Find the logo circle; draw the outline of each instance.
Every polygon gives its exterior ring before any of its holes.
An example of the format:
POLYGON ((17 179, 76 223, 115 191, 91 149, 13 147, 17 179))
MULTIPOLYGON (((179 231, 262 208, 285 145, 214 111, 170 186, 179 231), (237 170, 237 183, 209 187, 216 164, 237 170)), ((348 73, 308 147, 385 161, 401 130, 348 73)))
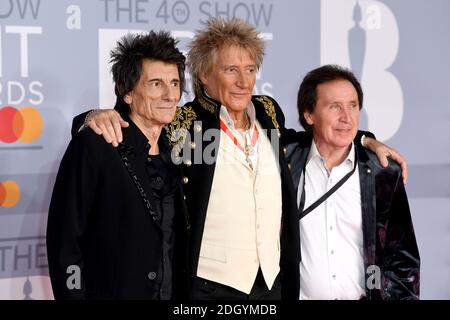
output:
POLYGON ((0 206, 3 207, 10 208, 14 206, 19 202, 20 198, 21 195, 19 185, 14 181, 8 180, 6 181, 0 182, 0 206))
POLYGON ((6 106, 0 110, 0 140, 6 143, 10 143, 15 142, 19 138, 23 131, 24 124, 24 120, 22 114, 16 109, 10 106, 6 106))
POLYGON ((34 141, 39 137, 43 127, 43 122, 42 118, 40 114, 36 109, 31 106, 27 106, 19 110, 24 120, 24 123, 22 133, 19 138, 20 141, 26 143, 30 143, 34 141))
POLYGON ((9 106, 0 109, 0 141, 7 143, 12 143, 18 140, 25 143, 30 143, 36 140, 41 134, 43 126, 43 121, 39 112, 31 106, 27 106, 19 110, 9 106))

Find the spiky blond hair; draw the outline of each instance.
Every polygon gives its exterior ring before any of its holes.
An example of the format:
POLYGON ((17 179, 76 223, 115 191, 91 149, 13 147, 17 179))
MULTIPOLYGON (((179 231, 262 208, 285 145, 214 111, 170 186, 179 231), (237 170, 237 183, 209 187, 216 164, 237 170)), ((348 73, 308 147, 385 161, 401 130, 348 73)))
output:
POLYGON ((250 56, 255 62, 258 69, 261 66, 264 54, 264 42, 259 36, 258 31, 251 25, 238 18, 234 18, 228 21, 221 18, 212 18, 208 20, 207 25, 204 29, 198 31, 189 46, 189 51, 187 55, 187 64, 190 70, 192 78, 195 94, 198 95, 201 93, 202 84, 199 77, 202 72, 208 73, 213 63, 214 58, 218 51, 229 46, 236 46, 243 49, 248 52, 250 56))

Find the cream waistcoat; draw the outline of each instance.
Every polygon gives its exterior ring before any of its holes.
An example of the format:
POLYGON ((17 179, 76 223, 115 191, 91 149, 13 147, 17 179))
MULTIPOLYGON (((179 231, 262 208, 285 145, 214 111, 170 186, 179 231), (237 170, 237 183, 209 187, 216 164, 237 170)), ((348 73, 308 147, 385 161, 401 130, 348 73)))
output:
POLYGON ((197 276, 232 287, 249 295, 260 266, 267 286, 271 288, 275 279, 279 272, 280 248, 280 238, 282 206, 281 181, 278 160, 268 139, 266 134, 256 121, 259 132, 257 147, 258 162, 254 173, 246 162, 244 153, 234 145, 233 141, 221 130, 219 151, 217 156, 215 170, 205 222, 197 272, 197 276))

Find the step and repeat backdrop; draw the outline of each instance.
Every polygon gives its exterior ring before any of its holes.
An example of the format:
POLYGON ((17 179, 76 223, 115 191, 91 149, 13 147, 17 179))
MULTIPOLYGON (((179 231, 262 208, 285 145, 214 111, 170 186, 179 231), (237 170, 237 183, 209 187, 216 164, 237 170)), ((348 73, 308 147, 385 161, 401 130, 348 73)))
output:
MULTIPOLYGON (((0 299, 53 299, 48 273, 45 236, 49 202, 58 166, 70 138, 71 119, 78 114, 93 107, 110 108, 115 102, 109 66, 109 52, 124 33, 166 29, 180 40, 180 49, 185 50, 195 31, 203 26, 209 17, 216 16, 227 18, 238 16, 256 26, 267 43, 265 59, 257 78, 254 94, 266 94, 275 97, 285 111, 287 126, 301 130, 296 112, 296 96, 298 87, 306 71, 327 63, 337 63, 352 69, 361 81, 366 96, 361 127, 375 133, 379 139, 396 148, 408 159, 410 173, 407 188, 422 260, 422 299, 450 299, 450 159, 450 0, 293 0, 289 1, 263 0, 238 1, 152 0, 0 0, 0 299)), ((182 103, 194 98, 190 91, 182 97, 182 103)))

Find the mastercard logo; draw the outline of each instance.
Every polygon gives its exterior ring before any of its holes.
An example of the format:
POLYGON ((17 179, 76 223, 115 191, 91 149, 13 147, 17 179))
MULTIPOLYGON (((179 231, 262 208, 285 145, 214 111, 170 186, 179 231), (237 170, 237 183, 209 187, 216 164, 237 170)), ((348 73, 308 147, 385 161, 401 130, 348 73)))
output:
POLYGON ((9 208, 14 206, 19 202, 20 198, 20 189, 17 183, 13 181, 9 180, 7 181, 0 182, 0 207, 4 207, 9 208))
POLYGON ((21 109, 17 109, 10 106, 5 107, 0 109, 0 141, 6 143, 12 143, 18 141, 26 143, 30 143, 36 140, 41 134, 43 126, 43 121, 39 112, 31 106, 27 106, 21 109))

